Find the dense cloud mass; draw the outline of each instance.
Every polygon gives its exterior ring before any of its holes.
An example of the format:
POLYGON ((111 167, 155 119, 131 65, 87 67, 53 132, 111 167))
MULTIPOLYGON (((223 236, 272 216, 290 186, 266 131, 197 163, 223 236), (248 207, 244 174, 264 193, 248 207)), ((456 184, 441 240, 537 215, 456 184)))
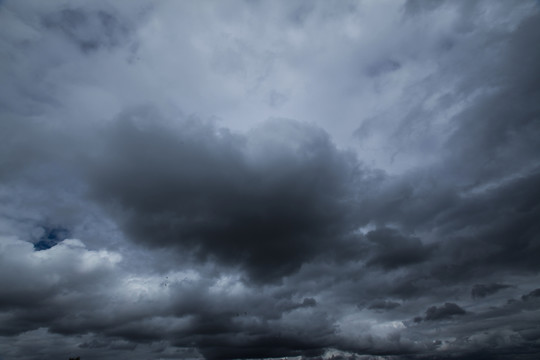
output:
POLYGON ((433 306, 427 309, 426 313, 425 320, 439 320, 451 318, 456 315, 463 315, 467 312, 454 303, 446 303, 441 307, 433 306))
POLYGON ((501 290, 509 287, 509 285, 493 283, 491 284, 475 284, 472 289, 471 294, 473 298, 483 298, 487 296, 491 295, 501 290))
MULTIPOLYGON (((357 227, 360 219, 355 217, 355 202, 350 198, 362 191, 362 186, 359 165, 351 154, 338 151, 322 130, 303 124, 286 120, 273 120, 263 124, 247 136, 234 135, 225 130, 202 124, 196 119, 181 121, 170 129, 145 120, 137 121, 135 114, 128 114, 105 134, 103 148, 106 156, 93 159, 92 174, 97 195, 130 212, 120 215, 127 233, 135 240, 149 246, 166 247, 183 252, 192 252, 196 258, 203 261, 211 257, 224 264, 245 267, 251 277, 257 280, 273 280, 296 271, 306 262, 325 249, 342 242, 342 238, 357 227)), ((155 121, 159 116, 148 114, 155 121)))
POLYGON ((540 355, 540 141, 540 9, 535 1, 308 1, 148 2, 65 1, 27 2, 0 1, 0 80, 4 85, 0 90, 0 359, 248 359, 269 358, 338 359, 537 359, 540 355))

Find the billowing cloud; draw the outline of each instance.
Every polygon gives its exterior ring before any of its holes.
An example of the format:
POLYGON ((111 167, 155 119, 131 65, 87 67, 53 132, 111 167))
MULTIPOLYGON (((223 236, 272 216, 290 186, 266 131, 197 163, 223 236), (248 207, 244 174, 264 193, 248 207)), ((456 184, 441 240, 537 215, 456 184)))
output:
POLYGON ((0 2, 0 79, 4 85, 0 90, 0 351, 6 359, 76 358, 155 359, 234 359, 285 357, 328 359, 469 359, 474 358, 527 359, 538 358, 540 219, 540 124, 539 11, 537 2, 473 1, 291 2, 92 2, 55 0, 41 3, 0 2))
POLYGON ((240 136, 193 119, 180 122, 169 128, 159 124, 159 119, 137 119, 134 113, 120 120, 105 136, 103 150, 106 156, 93 159, 92 172, 96 196, 115 205, 126 230, 136 240, 149 246, 170 248, 189 253, 202 261, 212 258, 227 265, 242 266, 255 280, 272 280, 298 270, 301 265, 332 246, 339 246, 345 236, 355 229, 361 221, 352 198, 362 191, 363 178, 358 163, 352 154, 337 150, 324 131, 308 125, 287 120, 271 120, 255 130, 247 136, 240 136))
POLYGON ((456 315, 463 315, 467 312, 454 303, 446 303, 440 307, 434 306, 431 307, 426 310, 425 320, 440 320, 452 318, 456 315))
POLYGON ((379 265, 386 269, 391 269, 403 266, 411 265, 424 261, 428 258, 431 251, 429 247, 423 245, 421 241, 417 238, 404 236, 391 229, 382 228, 369 232, 366 236, 369 241, 372 242, 377 249, 374 251, 374 255, 369 261, 369 265, 379 265))

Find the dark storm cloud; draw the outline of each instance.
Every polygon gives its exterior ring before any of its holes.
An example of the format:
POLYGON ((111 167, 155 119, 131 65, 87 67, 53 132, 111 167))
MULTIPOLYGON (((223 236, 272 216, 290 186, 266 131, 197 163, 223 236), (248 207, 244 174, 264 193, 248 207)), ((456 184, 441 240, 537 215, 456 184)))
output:
POLYGON ((509 285, 493 283, 491 284, 475 284, 472 289, 471 292, 471 296, 474 298, 483 298, 490 295, 494 294, 499 291, 506 288, 510 287, 509 285))
MULTIPOLYGON (((96 160, 94 166, 95 190, 98 197, 126 210, 121 216, 125 230, 139 242, 152 247, 168 246, 193 253, 196 258, 203 260, 214 258, 227 265, 242 265, 255 280, 274 280, 298 270, 302 264, 330 247, 338 247, 343 238, 361 222, 356 216, 356 204, 350 199, 363 189, 358 164, 351 154, 337 150, 324 131, 302 123, 286 120, 273 120, 266 123, 246 137, 234 134, 209 124, 204 125, 195 119, 180 120, 180 125, 169 128, 161 124, 158 114, 140 112, 124 115, 105 136, 103 151, 107 156, 96 160)), ((404 259, 397 259, 398 264, 416 260, 417 255, 410 254, 404 259)), ((384 264, 393 260, 382 258, 384 264)))
MULTIPOLYGON (((450 254, 454 260, 461 262, 461 271, 473 270, 480 273, 492 269, 511 269, 529 271, 538 271, 538 263, 534 260, 540 255, 540 242, 537 234, 540 229, 535 219, 539 214, 540 208, 536 205, 540 199, 537 185, 540 178, 540 174, 536 173, 511 182, 507 185, 501 186, 496 190, 489 191, 479 196, 473 196, 448 213, 441 216, 441 220, 449 226, 445 229, 450 234, 455 231, 454 241, 445 243, 444 250, 450 254), (463 227, 469 227, 468 231, 463 234, 463 227)), ((457 277, 466 276, 465 273, 454 272, 457 277)))
MULTIPOLYGON (((435 248, 432 259, 431 274, 447 283, 465 280, 471 273, 484 274, 490 271, 503 271, 521 270, 535 272, 538 268, 539 244, 537 218, 540 199, 538 191, 539 167, 537 156, 540 151, 536 139, 540 133, 538 98, 540 73, 536 64, 540 59, 540 54, 534 46, 534 35, 540 32, 538 14, 527 18, 505 37, 485 34, 490 45, 486 47, 486 54, 496 49, 501 58, 487 67, 471 60, 459 78, 456 99, 476 91, 482 93, 472 104, 453 117, 453 133, 443 145, 443 160, 395 179, 387 178, 369 207, 378 224, 397 224, 409 232, 427 232, 443 240, 435 248), (486 87, 495 90, 483 92, 486 87)), ((411 116, 405 116, 406 131, 425 125, 424 111, 414 111, 411 116)), ((458 72, 450 61, 463 42, 457 42, 445 59, 449 62, 442 68, 454 74, 458 72)), ((431 5, 419 3, 429 14, 431 5)), ((477 3, 473 6, 478 12, 481 6, 477 3)), ((463 17, 463 21, 471 21, 469 17, 463 17)), ((403 137, 407 133, 397 133, 403 137)))
MULTIPOLYGON (((539 104, 538 12, 511 11, 509 4, 484 2, 434 3, 409 1, 405 5, 400 34, 371 38, 358 24, 372 19, 359 4, 348 3, 338 10, 315 3, 270 7, 263 2, 251 3, 245 13, 210 5, 173 13, 166 5, 140 30, 126 12, 103 5, 44 7, 12 25, 17 36, 2 54, 22 54, 2 61, 4 82, 19 85, 2 90, 0 136, 0 352, 13 359, 61 358, 69 353, 84 358, 245 358, 299 356, 307 358, 354 358, 380 355, 389 359, 438 358, 536 358, 538 353, 540 227, 539 104), (330 139, 330 128, 352 120, 342 108, 351 109, 355 123, 361 116, 357 101, 370 93, 398 102, 399 111, 374 117, 360 126, 358 139, 395 151, 392 160, 405 166, 384 171, 362 163, 363 153, 344 150, 330 139), (310 105, 328 117, 324 126, 293 120, 273 119, 253 126, 268 115, 258 102, 238 120, 250 131, 229 130, 231 112, 214 122, 204 120, 215 110, 254 100, 237 95, 263 88, 262 102, 287 115, 306 87, 310 105), (279 48, 265 48, 268 35, 235 28, 251 19, 271 19, 284 28, 279 48), (227 65, 241 58, 238 83, 206 66, 217 58, 227 65), (124 62, 130 44, 139 42, 147 57, 138 64, 124 62), (198 117, 161 109, 178 100, 198 117), (221 37, 203 36, 189 29, 208 19, 208 33, 219 32, 221 37), (204 94, 204 107, 189 107, 197 90, 204 94), (283 87, 264 82, 273 77, 287 79, 283 87), (251 57, 277 58, 262 66, 251 57), (336 31, 334 21, 345 39, 326 36, 336 31), (162 101, 158 98, 177 91, 180 95, 162 101), (169 15, 179 25, 170 30, 169 15), (219 41, 222 52, 212 52, 219 41), (238 98, 216 96, 221 92, 238 98), (156 106, 137 106, 145 101, 156 106)), ((317 111, 307 111, 297 118, 312 120, 317 111)))
POLYGON ((176 345, 184 346, 189 343, 196 343, 205 357, 211 359, 256 358, 282 356, 310 356, 323 355, 325 347, 329 346, 335 340, 334 336, 335 330, 331 327, 322 327, 318 323, 309 330, 310 337, 305 335, 309 334, 297 326, 293 330, 278 326, 275 330, 257 325, 243 328, 228 324, 224 325, 221 321, 216 324, 213 318, 209 317, 198 318, 193 327, 194 333, 186 332, 175 341, 176 345), (238 340, 242 345, 238 347, 238 340))
POLYGON ((539 297, 540 299, 540 288, 535 290, 534 290, 529 293, 522 296, 522 300, 525 301, 534 300, 538 300, 539 297))
POLYGON ((437 320, 452 319, 456 315, 465 315, 466 311, 454 303, 446 303, 440 307, 434 306, 431 307, 426 310, 425 320, 437 320))
POLYGON ((368 233, 366 237, 374 246, 373 256, 367 264, 380 266, 386 269, 393 269, 403 266, 407 266, 422 262, 429 258, 432 248, 428 246, 424 246, 419 238, 407 236, 404 236, 394 229, 382 228, 368 233))
POLYGON ((380 300, 372 303, 369 307, 369 309, 378 310, 390 310, 395 308, 401 305, 399 302, 390 301, 386 300, 380 300))
MULTIPOLYGON (((475 76, 486 76, 486 85, 500 88, 491 94, 481 96, 475 104, 456 117, 461 126, 449 140, 448 145, 453 151, 451 155, 451 168, 457 175, 465 173, 472 181, 471 185, 489 181, 500 176, 509 175, 511 171, 518 171, 531 166, 539 166, 534 156, 540 152, 540 147, 535 139, 540 133, 540 123, 537 116, 540 111, 538 100, 540 92, 540 71, 535 64, 540 60, 540 50, 532 46, 538 33, 540 34, 539 15, 535 14, 524 20, 508 38, 499 39, 491 46, 504 46, 504 55, 497 67, 476 72, 475 76), (465 157, 468 161, 462 161, 465 157)), ((462 86, 464 91, 474 90, 473 79, 464 79, 462 86)))

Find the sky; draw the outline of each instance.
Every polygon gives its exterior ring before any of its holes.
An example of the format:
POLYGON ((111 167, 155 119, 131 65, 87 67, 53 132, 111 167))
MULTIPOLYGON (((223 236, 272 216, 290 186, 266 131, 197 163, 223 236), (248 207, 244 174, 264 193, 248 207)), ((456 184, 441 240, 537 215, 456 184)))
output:
POLYGON ((160 1, 0 0, 0 333, 0 360, 95 359, 260 359, 331 360, 538 359, 540 355, 540 13, 539 1, 430 1, 424 0, 332 1, 160 1))

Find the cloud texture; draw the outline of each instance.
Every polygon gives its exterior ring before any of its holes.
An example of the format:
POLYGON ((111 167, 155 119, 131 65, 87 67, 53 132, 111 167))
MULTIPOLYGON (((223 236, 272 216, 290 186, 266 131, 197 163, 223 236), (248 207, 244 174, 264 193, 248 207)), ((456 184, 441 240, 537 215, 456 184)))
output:
POLYGON ((307 359, 536 359, 540 353, 540 261, 540 67, 540 10, 537 2, 471 1, 344 1, 118 2, 53 1, 43 2, 0 1, 0 81, 7 85, 0 89, 0 355, 1 359, 36 359, 80 357, 85 359, 236 359, 300 357, 307 359))

